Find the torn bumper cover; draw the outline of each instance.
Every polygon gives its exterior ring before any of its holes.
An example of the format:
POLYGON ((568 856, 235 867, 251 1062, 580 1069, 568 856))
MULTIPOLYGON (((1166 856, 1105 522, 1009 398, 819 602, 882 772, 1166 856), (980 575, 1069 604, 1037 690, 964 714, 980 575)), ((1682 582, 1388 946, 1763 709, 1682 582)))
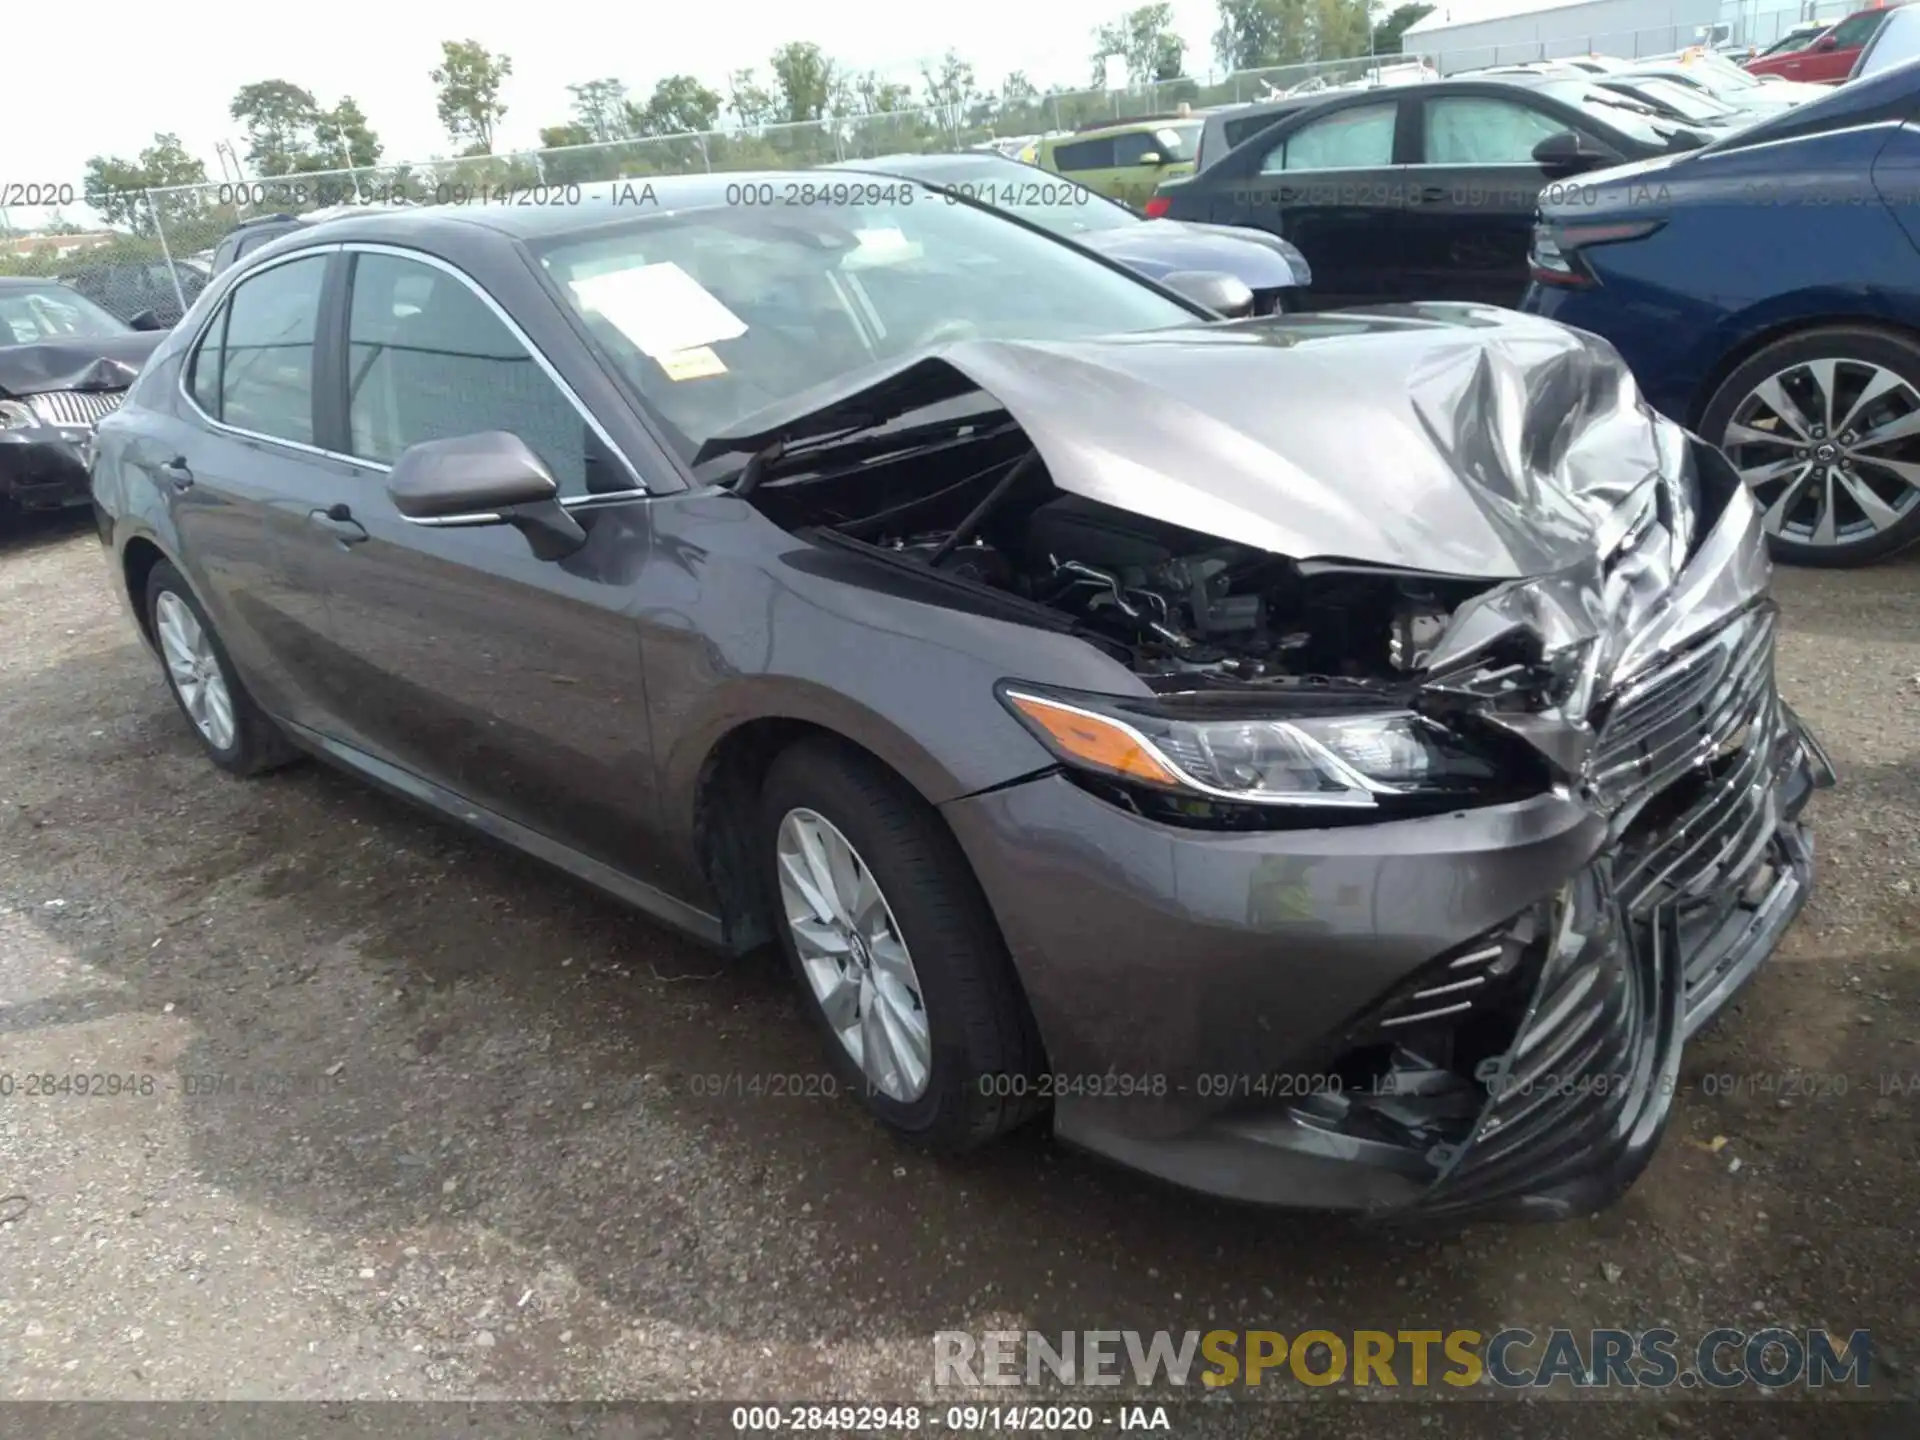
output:
MULTIPOLYGON (((1428 665, 1426 687, 1530 742, 1558 778, 1530 800, 1383 822, 1226 833, 1179 829, 1116 811, 1060 772, 954 801, 944 808, 997 912, 1048 1048, 1057 1134, 1071 1142, 1187 1186, 1243 1200, 1409 1216, 1490 1212, 1557 1217, 1605 1206, 1640 1174, 1666 1125, 1684 1040, 1718 1013, 1774 949, 1811 889, 1811 843, 1800 815, 1811 793, 1834 780, 1827 757, 1774 687, 1775 615, 1759 513, 1722 456, 1640 406, 1630 380, 1579 338, 1541 346, 1532 371, 1488 347, 1451 373, 1409 377, 1410 410, 1473 504, 1450 517, 1455 554, 1472 547, 1497 583, 1455 611, 1428 665)), ((1386 564, 1438 510, 1417 510, 1363 559, 1386 564)), ((1063 489, 1077 473, 1035 438, 1063 489)))

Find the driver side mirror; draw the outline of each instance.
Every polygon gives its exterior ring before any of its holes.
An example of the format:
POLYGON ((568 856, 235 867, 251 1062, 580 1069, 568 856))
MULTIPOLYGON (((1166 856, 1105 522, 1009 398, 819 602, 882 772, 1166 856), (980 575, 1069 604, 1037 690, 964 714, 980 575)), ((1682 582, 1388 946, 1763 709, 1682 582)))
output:
POLYGON ((1250 287, 1242 280, 1225 272, 1205 271, 1180 271, 1166 275, 1160 283, 1223 317, 1233 319, 1242 318, 1252 313, 1255 297, 1250 287))
POLYGON ((558 486, 548 470, 517 435, 495 431, 415 444, 400 455, 389 476, 387 492, 401 516, 414 523, 438 528, 510 524, 522 531, 538 559, 560 560, 586 543, 586 532, 558 501, 558 486))
POLYGON ((1155 167, 1162 166, 1168 163, 1166 159, 1159 151, 1148 151, 1139 156, 1136 163, 1145 166, 1155 167))
POLYGON ((153 309, 145 309, 132 316, 127 322, 133 330, 146 332, 171 329, 153 309))
POLYGON ((1814 44, 1814 50, 1823 52, 1833 50, 1838 47, 1838 42, 1836 37, 1829 35, 1823 37, 1814 44))
POLYGON ((1542 139, 1532 150, 1532 156, 1550 178, 1574 174, 1617 162, 1618 157, 1611 152, 1598 148, 1574 131, 1562 131, 1542 139))

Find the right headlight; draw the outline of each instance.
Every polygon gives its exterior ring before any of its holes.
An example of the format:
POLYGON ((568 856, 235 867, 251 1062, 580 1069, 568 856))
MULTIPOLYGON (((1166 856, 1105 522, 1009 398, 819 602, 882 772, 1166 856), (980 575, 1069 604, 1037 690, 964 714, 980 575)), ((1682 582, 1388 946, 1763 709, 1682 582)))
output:
POLYGON ((1002 687, 1001 698, 1029 730, 1066 765, 1113 779, 1186 794, 1255 805, 1376 806, 1383 796, 1429 796, 1476 791, 1499 778, 1494 765, 1437 722, 1410 710, 1376 710, 1294 716, 1180 715, 1152 701, 1121 697, 1052 694, 1012 684, 1002 687))

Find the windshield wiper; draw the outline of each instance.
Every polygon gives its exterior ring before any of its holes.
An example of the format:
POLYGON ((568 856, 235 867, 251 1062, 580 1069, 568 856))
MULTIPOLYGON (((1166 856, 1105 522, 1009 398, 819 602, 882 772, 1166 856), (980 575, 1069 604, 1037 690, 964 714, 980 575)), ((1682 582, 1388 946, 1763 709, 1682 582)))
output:
POLYGON ((781 436, 751 455, 745 464, 729 478, 718 482, 744 498, 788 462, 829 453, 849 465, 955 438, 970 430, 979 431, 968 440, 993 438, 1019 428, 1009 416, 993 423, 993 412, 975 413, 936 420, 885 433, 868 435, 870 424, 857 424, 835 432, 790 443, 781 436))

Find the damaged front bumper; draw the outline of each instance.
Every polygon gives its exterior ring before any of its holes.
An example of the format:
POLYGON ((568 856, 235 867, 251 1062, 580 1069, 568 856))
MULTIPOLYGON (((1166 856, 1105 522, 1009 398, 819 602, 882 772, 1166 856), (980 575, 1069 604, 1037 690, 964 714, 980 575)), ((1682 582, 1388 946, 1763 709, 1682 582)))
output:
POLYGON ((1737 491, 1660 606, 1624 642, 1631 666, 1596 707, 1582 783, 1526 801, 1381 824, 1229 834, 1177 829, 1120 813, 1058 774, 951 802, 945 809, 998 915, 1049 1052, 1056 1133, 1071 1142, 1188 1187, 1247 1201, 1409 1216, 1493 1213, 1557 1217, 1603 1207, 1634 1181, 1657 1144, 1672 1105, 1683 1042, 1723 1008, 1776 946, 1810 893, 1813 849, 1800 815, 1813 791, 1834 781, 1828 759, 1774 687, 1775 616, 1752 502, 1737 491))

